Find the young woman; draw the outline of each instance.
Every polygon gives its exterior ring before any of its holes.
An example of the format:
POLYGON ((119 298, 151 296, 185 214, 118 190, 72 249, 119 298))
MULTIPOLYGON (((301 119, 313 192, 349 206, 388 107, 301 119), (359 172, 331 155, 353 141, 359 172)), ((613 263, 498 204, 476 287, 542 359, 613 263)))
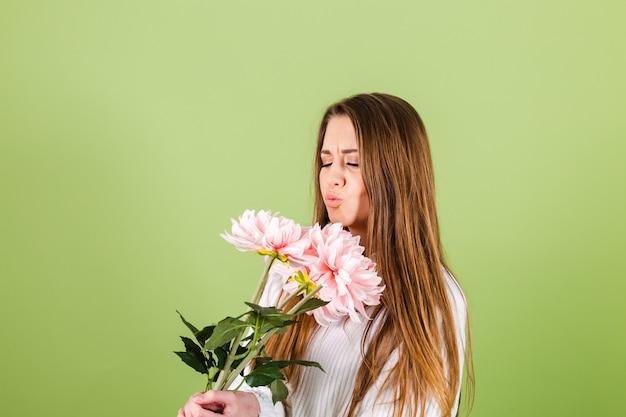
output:
MULTIPOLYGON (((235 393, 210 391, 192 396, 177 417, 238 416, 275 416, 314 417, 416 416, 433 417, 456 416, 458 409, 464 361, 471 391, 471 361, 466 336, 466 305, 462 291, 447 267, 441 247, 436 209, 433 171, 426 131, 418 114, 412 106, 398 97, 382 94, 361 94, 342 100, 328 108, 320 125, 315 166, 316 180, 315 221, 323 225, 340 222, 354 235, 359 236, 368 256, 374 260, 385 287, 381 304, 372 309, 370 322, 360 324, 347 320, 321 328, 311 316, 306 315, 286 333, 275 337, 266 347, 268 354, 275 358, 312 360, 320 363, 327 373, 311 368, 296 367, 287 369, 291 397, 283 404, 272 405, 269 390, 256 388, 235 393)), ((281 291, 268 288, 263 298, 268 304, 275 305, 281 291)))

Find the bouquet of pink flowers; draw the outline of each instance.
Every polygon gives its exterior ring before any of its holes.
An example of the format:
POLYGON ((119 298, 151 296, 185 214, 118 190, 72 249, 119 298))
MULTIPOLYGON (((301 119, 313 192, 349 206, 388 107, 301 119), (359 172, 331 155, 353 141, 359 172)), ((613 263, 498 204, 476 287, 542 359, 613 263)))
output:
POLYGON ((383 288, 373 262, 363 255, 364 249, 359 243, 359 238, 353 236, 338 223, 325 226, 302 227, 292 220, 264 211, 257 213, 247 210, 237 221, 233 220, 231 234, 226 233, 221 236, 242 251, 257 253, 266 256, 266 267, 246 312, 236 317, 227 317, 216 324, 199 329, 190 323, 181 314, 181 319, 193 334, 196 341, 182 336, 186 351, 176 353, 185 363, 197 371, 207 375, 206 390, 238 389, 231 386, 239 375, 250 386, 270 386, 274 403, 285 399, 288 394, 282 369, 292 364, 322 368, 317 362, 277 360, 266 356, 264 346, 271 336, 285 331, 297 322, 294 318, 303 313, 312 314, 320 325, 327 326, 346 317, 357 322, 368 319, 366 307, 379 304, 383 288), (285 295, 278 306, 267 307, 258 304, 271 270, 283 277, 282 287, 285 295), (249 366, 254 360, 254 367, 249 366))

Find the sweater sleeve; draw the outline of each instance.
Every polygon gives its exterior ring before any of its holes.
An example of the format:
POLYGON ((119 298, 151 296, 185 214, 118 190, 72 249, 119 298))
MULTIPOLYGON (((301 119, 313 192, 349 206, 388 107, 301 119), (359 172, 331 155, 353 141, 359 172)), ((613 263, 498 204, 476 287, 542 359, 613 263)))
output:
MULTIPOLYGON (((244 382, 239 389, 241 391, 249 392, 255 395, 260 404, 260 412, 259 417, 285 417, 285 412, 283 404, 280 402, 273 404, 271 391, 267 386, 257 387, 250 387, 244 382)), ((242 382, 242 378, 238 377, 231 387, 236 387, 242 382)))
POLYGON ((279 402, 273 405, 271 392, 268 387, 256 387, 254 388, 250 388, 250 392, 252 392, 257 398, 259 402, 260 406, 260 412, 259 417, 285 417, 285 411, 282 402, 279 402))

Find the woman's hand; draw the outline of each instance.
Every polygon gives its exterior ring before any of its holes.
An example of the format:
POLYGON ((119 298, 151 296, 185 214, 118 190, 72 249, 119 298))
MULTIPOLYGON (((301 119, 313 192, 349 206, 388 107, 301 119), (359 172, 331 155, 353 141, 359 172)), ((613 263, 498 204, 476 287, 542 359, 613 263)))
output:
POLYGON ((177 417, 206 417, 217 416, 240 417, 258 417, 260 412, 260 405, 255 395, 251 393, 245 392, 219 391, 208 391, 205 393, 197 393, 191 396, 183 408, 178 411, 177 417))

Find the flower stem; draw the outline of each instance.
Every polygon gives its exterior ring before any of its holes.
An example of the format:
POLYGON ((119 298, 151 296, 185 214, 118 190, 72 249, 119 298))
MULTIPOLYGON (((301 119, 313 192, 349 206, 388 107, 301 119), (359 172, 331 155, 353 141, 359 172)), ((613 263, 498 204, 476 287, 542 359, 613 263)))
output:
MULTIPOLYGON (((240 343, 244 336, 246 330, 244 328, 236 337, 230 347, 229 353, 227 357, 223 368, 220 372, 214 387, 218 390, 222 390, 228 387, 231 382, 232 384, 231 378, 232 374, 231 370, 231 366, 233 362, 240 343)), ((257 286, 251 302, 257 305, 259 301, 266 284, 272 264, 276 258, 271 256, 268 262, 267 261, 266 267, 257 286)), ((235 373, 236 376, 239 373, 235 373)))
POLYGON ((276 258, 271 256, 270 259, 267 263, 266 267, 260 279, 251 301, 254 304, 258 304, 259 300, 264 289, 268 278, 270 269, 272 265, 276 258))
POLYGON ((296 291, 292 293, 287 297, 283 300, 277 308, 282 311, 287 305, 291 300, 298 296, 301 292, 307 288, 307 284, 301 284, 296 291))
MULTIPOLYGON (((274 328, 263 335, 255 346, 251 349, 247 355, 240 363, 230 374, 223 385, 226 387, 230 386, 235 379, 237 375, 239 375, 248 364, 251 361, 258 355, 269 339, 271 337, 278 332, 279 328, 274 328)), ((320 285, 307 294, 293 307, 285 314, 293 315, 296 312, 323 287, 320 285)), ((223 389, 218 385, 217 389, 223 389)))
POLYGON ((317 294, 317 292, 323 288, 323 285, 318 285, 317 287, 303 297, 304 298, 300 301, 293 307, 286 313, 292 315, 310 299, 317 294))

